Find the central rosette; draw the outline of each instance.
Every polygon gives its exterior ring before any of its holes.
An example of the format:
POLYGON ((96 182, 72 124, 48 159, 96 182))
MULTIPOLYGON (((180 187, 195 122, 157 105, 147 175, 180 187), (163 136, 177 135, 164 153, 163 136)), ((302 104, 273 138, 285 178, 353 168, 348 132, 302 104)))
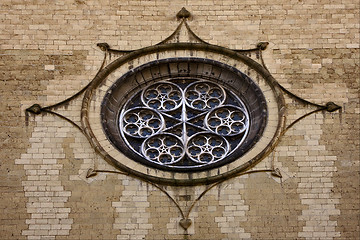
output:
POLYGON ((120 131, 124 140, 131 149, 150 162, 170 167, 181 168, 202 166, 220 161, 237 149, 242 143, 248 132, 250 122, 249 115, 245 106, 237 95, 213 82, 194 79, 177 79, 154 83, 135 94, 125 105, 120 113, 119 122, 120 131))

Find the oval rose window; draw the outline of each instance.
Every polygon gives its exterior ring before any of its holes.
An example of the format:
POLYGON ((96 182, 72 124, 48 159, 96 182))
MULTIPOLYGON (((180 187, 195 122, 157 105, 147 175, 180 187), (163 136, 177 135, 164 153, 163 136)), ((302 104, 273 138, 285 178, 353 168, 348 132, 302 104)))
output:
POLYGON ((218 167, 231 162, 240 157, 254 146, 263 133, 267 119, 267 109, 265 99, 260 89, 249 77, 238 70, 225 64, 208 59, 194 58, 174 58, 154 61, 133 69, 116 81, 107 92, 103 100, 101 108, 101 118, 104 131, 113 146, 135 161, 150 167, 171 171, 200 171, 218 167), (145 75, 151 75, 151 79, 144 83, 132 86, 136 79, 145 75))

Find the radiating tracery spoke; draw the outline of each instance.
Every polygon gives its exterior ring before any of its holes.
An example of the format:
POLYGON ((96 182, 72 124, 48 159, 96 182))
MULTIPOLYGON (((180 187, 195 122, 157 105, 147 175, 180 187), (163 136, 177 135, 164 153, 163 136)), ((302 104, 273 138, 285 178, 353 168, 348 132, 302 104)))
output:
POLYGON ((177 162, 183 157, 184 153, 184 148, 182 143, 180 139, 174 135, 170 134, 161 134, 152 136, 144 142, 142 146, 142 151, 143 155, 147 157, 150 160, 162 164, 172 164, 177 162))
POLYGON ((135 137, 142 137, 140 138, 148 137, 156 133, 161 129, 164 122, 162 116, 156 112, 152 110, 144 108, 135 108, 125 112, 122 118, 122 128, 126 134, 135 137))
POLYGON ((206 133, 200 133, 191 137, 188 142, 187 147, 187 152, 191 159, 197 162, 204 163, 211 163, 223 159, 227 154, 229 149, 229 145, 227 141, 223 138, 214 134, 206 133))
POLYGON ((165 82, 161 82, 153 85, 144 90, 142 95, 142 99, 145 105, 153 109, 161 111, 169 111, 175 109, 179 107, 181 103, 182 97, 181 89, 174 84, 165 82))
POLYGON ((191 84, 186 88, 185 93, 186 102, 190 107, 201 110, 206 110, 214 108, 220 105, 224 102, 225 98, 225 91, 219 86, 215 84, 208 82, 203 82, 197 83, 198 82, 191 84))

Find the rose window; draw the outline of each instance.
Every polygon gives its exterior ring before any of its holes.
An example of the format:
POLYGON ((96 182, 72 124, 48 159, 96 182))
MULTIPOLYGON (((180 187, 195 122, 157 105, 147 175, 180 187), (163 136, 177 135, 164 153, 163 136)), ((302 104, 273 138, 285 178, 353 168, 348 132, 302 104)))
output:
POLYGON ((119 126, 123 138, 128 146, 141 157, 154 164, 175 168, 194 168, 218 162, 222 160, 231 153, 236 150, 246 136, 249 128, 249 114, 243 102, 232 92, 213 82, 195 79, 170 79, 166 81, 156 82, 141 90, 128 100, 121 111, 119 118, 119 126))
POLYGON ((263 133, 267 119, 267 109, 264 96, 258 86, 246 75, 236 69, 221 63, 198 58, 177 58, 160 60, 145 64, 129 71, 114 82, 107 91, 103 99, 101 111, 102 126, 106 136, 112 145, 130 159, 154 169, 178 172, 194 172, 207 170, 222 166, 240 158, 254 146, 263 133))

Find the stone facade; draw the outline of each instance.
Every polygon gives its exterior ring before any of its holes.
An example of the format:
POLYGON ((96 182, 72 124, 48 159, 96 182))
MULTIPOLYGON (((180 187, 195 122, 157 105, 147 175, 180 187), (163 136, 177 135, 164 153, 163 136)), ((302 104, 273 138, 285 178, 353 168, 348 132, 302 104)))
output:
MULTIPOLYGON (((0 163, 0 239, 249 239, 359 239, 360 232, 359 119, 359 2, 350 0, 316 1, 262 1, 258 0, 192 1, 95 1, 73 0, 50 2, 43 0, 30 1, 2 0, 0 4, 0 82, 1 86, 0 163), (180 23, 175 14, 183 7, 192 12, 188 22, 192 30, 206 42, 232 49, 252 49, 259 42, 269 42, 269 46, 263 52, 264 61, 270 73, 286 89, 304 99, 322 105, 331 101, 341 106, 341 110, 333 112, 319 111, 301 120, 288 130, 270 154, 250 170, 254 172, 229 179, 212 185, 186 186, 156 185, 128 175, 103 172, 86 179, 88 168, 110 171, 116 171, 94 150, 85 136, 69 122, 49 113, 34 115, 24 111, 35 103, 50 106, 76 94, 93 79, 102 63, 104 54, 95 44, 106 41, 113 48, 125 50, 137 49, 157 44, 170 35, 180 23), (262 170, 279 168, 282 179, 262 170)), ((284 94, 286 107, 286 125, 315 109, 284 94)), ((75 123, 80 122, 81 99, 75 99, 72 103, 55 109, 57 113, 64 114, 75 123)), ((106 65, 118 57, 113 55, 106 60, 106 65)))

